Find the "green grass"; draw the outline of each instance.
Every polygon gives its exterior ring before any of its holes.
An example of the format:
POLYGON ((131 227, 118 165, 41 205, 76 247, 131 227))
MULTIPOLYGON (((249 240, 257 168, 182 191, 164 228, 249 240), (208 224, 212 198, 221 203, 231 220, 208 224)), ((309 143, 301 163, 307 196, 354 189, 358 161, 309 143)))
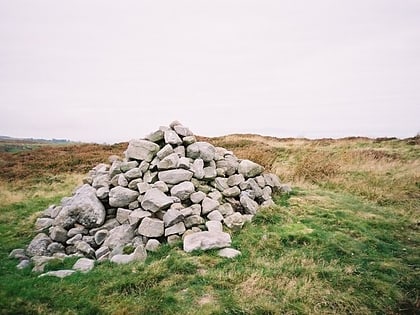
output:
MULTIPOLYGON (((402 216, 395 215, 392 207, 386 207, 343 192, 336 192, 318 188, 301 188, 286 196, 275 198, 277 205, 263 210, 240 231, 233 233, 233 246, 241 251, 242 255, 234 260, 217 257, 216 251, 185 253, 181 250, 181 244, 162 246, 158 252, 149 254, 146 262, 119 266, 108 263, 99 264, 89 274, 76 274, 64 279, 40 277, 27 270, 20 271, 15 268, 16 261, 6 258, 10 250, 27 244, 33 233, 27 218, 59 199, 34 199, 1 208, 0 231, 0 314, 261 314, 415 314, 419 291, 419 240, 417 227, 402 216)), ((53 270, 71 267, 75 260, 51 263, 46 269, 53 270)))

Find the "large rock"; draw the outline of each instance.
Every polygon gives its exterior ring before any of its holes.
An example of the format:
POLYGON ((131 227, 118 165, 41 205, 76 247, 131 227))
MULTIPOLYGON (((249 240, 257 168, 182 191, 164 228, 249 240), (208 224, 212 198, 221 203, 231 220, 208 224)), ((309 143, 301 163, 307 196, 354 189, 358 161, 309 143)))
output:
POLYGON ((55 219, 54 224, 61 226, 66 229, 70 228, 76 223, 80 223, 88 229, 98 227, 104 223, 106 212, 104 206, 96 195, 96 190, 92 187, 86 184, 77 190, 74 196, 68 199, 63 203, 63 207, 55 219))
POLYGON ((173 202, 172 198, 171 198, 165 194, 160 190, 157 188, 152 188, 148 190, 147 191, 142 200, 141 205, 143 209, 153 212, 156 212, 160 210, 167 209, 173 202))
POLYGON ((102 246, 106 246, 112 249, 123 246, 130 242, 134 237, 134 231, 133 227, 128 224, 124 224, 116 227, 109 231, 109 235, 108 236, 105 240, 102 246))
POLYGON ((52 242, 51 238, 49 237, 44 233, 38 233, 34 238, 27 247, 26 252, 29 256, 43 256, 47 254, 48 252, 47 248, 52 242))
POLYGON ((220 204, 219 203, 218 201, 207 197, 206 196, 202 202, 202 214, 205 215, 218 208, 220 204))
POLYGON ((165 141, 167 144, 178 145, 182 144, 182 141, 178 134, 175 131, 171 130, 166 130, 164 133, 164 137, 165 141))
POLYGON ((160 220, 159 219, 146 217, 142 221, 138 229, 138 233, 141 235, 148 237, 157 237, 155 238, 162 236, 164 233, 164 222, 160 220))
POLYGON ((246 178, 255 177, 261 174, 264 170, 264 168, 260 165, 256 163, 249 160, 242 160, 239 164, 238 169, 238 173, 242 174, 246 178))
POLYGON ((175 170, 160 171, 158 175, 159 180, 160 180, 168 184, 178 184, 178 183, 191 180, 193 173, 190 171, 183 169, 173 169, 175 170))
POLYGON ((37 277, 52 276, 60 278, 64 278, 69 276, 76 272, 75 270, 60 270, 56 271, 50 271, 46 273, 40 275, 37 277))
POLYGON ((190 196, 195 190, 194 184, 188 181, 186 181, 181 183, 180 183, 172 187, 170 191, 171 195, 176 197, 180 199, 181 201, 184 200, 188 199, 190 196))
POLYGON ((143 160, 147 162, 151 162, 153 158, 159 150, 161 148, 155 143, 150 141, 137 139, 135 139, 130 141, 127 149, 125 153, 127 159, 143 160))
POLYGON ((196 250, 206 250, 218 248, 223 248, 231 246, 231 238, 228 233, 220 232, 214 232, 204 231, 190 234, 185 237, 183 245, 184 251, 189 252, 196 250))
POLYGON ((111 189, 109 195, 109 205, 112 207, 123 207, 127 206, 138 198, 139 194, 138 192, 124 187, 118 186, 111 189))
POLYGON ((163 220, 166 228, 167 227, 168 227, 178 223, 184 220, 184 216, 183 215, 179 210, 173 209, 169 209, 163 216, 163 220))
POLYGON ((245 213, 254 215, 257 211, 259 206, 258 203, 253 200, 245 194, 242 194, 240 198, 240 202, 243 207, 245 211, 245 213))
POLYGON ((72 269, 79 271, 83 273, 86 273, 90 271, 94 268, 94 261, 93 259, 81 258, 76 261, 77 262, 73 265, 72 269))
POLYGON ((164 170, 173 169, 177 167, 179 162, 179 157, 177 153, 173 153, 163 158, 159 163, 158 161, 157 168, 160 170, 164 170))

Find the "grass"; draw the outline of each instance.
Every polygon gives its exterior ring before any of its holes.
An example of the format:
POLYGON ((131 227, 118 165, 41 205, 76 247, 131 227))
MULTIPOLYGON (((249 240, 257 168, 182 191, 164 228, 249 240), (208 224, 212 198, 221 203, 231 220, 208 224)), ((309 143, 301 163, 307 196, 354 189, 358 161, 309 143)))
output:
MULTIPOLYGON (((63 175, 58 182, 45 180, 35 183, 29 178, 16 184, 4 180, 3 187, 21 194, 17 201, 0 195, 0 314, 294 314, 418 314, 420 306, 419 293, 420 274, 419 199, 419 154, 418 145, 399 140, 376 141, 369 139, 326 140, 318 141, 267 138, 265 142, 256 136, 245 136, 236 148, 234 139, 209 139, 223 146, 225 140, 231 141, 226 146, 242 157, 258 155, 248 151, 263 145, 267 152, 275 152, 275 157, 262 157, 266 167, 277 171, 284 180, 293 183, 293 193, 275 196, 275 206, 261 210, 252 223, 247 223, 241 231, 233 232, 233 246, 243 253, 236 259, 219 258, 216 251, 185 253, 181 250, 182 244, 164 245, 156 253, 150 253, 145 262, 119 266, 108 263, 99 264, 89 274, 76 274, 64 279, 40 277, 27 270, 18 271, 15 267, 16 261, 6 258, 11 249, 24 246, 34 234, 32 226, 37 213, 71 192, 73 183, 81 178, 78 174, 63 175), (49 193, 56 184, 57 195, 49 193), (245 147, 248 155, 241 155, 245 147)), ((48 270, 71 267, 74 260, 49 264, 48 270)))

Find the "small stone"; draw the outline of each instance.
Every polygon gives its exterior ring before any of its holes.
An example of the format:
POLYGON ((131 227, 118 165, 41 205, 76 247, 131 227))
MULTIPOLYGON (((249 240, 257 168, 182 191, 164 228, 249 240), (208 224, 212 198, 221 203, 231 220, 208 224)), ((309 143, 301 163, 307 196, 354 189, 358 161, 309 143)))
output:
POLYGON ((54 221, 54 219, 50 218, 38 218, 35 223, 35 229, 38 231, 46 230, 47 229, 53 225, 54 221))
POLYGON ((52 242, 51 238, 49 237, 44 233, 39 233, 41 234, 37 234, 27 247, 26 252, 29 256, 43 256, 47 254, 48 252, 47 248, 52 242))
POLYGON ((86 273, 90 271, 94 268, 94 260, 85 258, 81 258, 76 261, 77 262, 73 265, 72 269, 79 271, 83 273, 86 273))
POLYGON ((175 235, 175 234, 173 235, 169 235, 167 238, 167 243, 170 245, 176 244, 177 242, 181 240, 181 237, 179 235, 175 235))
POLYGON ((180 222, 176 224, 169 227, 165 229, 165 236, 167 236, 175 234, 181 235, 186 231, 185 224, 182 222, 180 222))
POLYGON ((124 175, 127 179, 129 181, 142 177, 142 173, 140 169, 138 168, 133 168, 125 173, 124 175))
POLYGON ((151 188, 145 194, 141 203, 142 208, 149 211, 154 212, 155 212, 169 208, 173 201, 172 199, 163 193, 163 192, 156 188, 151 188))
POLYGON ((134 252, 128 255, 122 254, 118 254, 114 255, 111 259, 111 262, 119 264, 126 264, 135 261, 145 261, 147 257, 147 253, 143 245, 138 245, 140 246, 137 246, 134 252))
POLYGON ((141 140, 135 139, 130 141, 127 149, 125 153, 127 159, 144 160, 148 162, 150 162, 158 151, 159 151, 160 147, 156 143, 145 140, 141 140))
POLYGON ((128 220, 129 220, 129 224, 133 226, 137 225, 142 219, 146 217, 150 217, 152 215, 150 212, 139 209, 136 209, 130 213, 128 220))
POLYGON ((169 209, 163 216, 163 222, 164 220, 165 227, 169 227, 180 222, 184 220, 184 216, 183 215, 180 211, 173 209, 169 209))
POLYGON ((121 224, 127 223, 129 219, 129 215, 130 215, 132 211, 127 209, 122 208, 118 208, 117 211, 116 217, 117 221, 121 224))
POLYGON ((109 231, 109 235, 108 236, 105 240, 103 244, 103 246, 108 246, 111 250, 117 247, 121 247, 127 244, 133 239, 134 235, 134 228, 128 224, 124 224, 113 228, 113 229, 109 231))
POLYGON ((245 213, 254 215, 257 211, 259 206, 258 203, 253 200, 245 194, 242 194, 240 198, 240 202, 244 209, 245 213))
POLYGON ((234 212, 233 214, 228 216, 224 218, 224 224, 229 228, 233 230, 240 230, 242 227, 244 223, 244 220, 242 215, 238 212, 234 212))
POLYGON ((208 219, 214 221, 221 221, 219 222, 223 221, 223 215, 217 210, 213 210, 215 211, 210 212, 207 216, 208 219))
POLYGON ((219 207, 220 204, 219 203, 217 200, 214 200, 207 197, 206 196, 202 202, 202 214, 205 215, 209 213, 219 207))
POLYGON ((210 167, 204 167, 203 172, 204 170, 204 179, 208 180, 215 179, 217 175, 216 168, 214 167, 208 166, 210 167))
POLYGON ((239 186, 235 186, 227 189, 223 190, 222 195, 226 197, 236 197, 240 195, 241 191, 238 187, 239 186))
POLYGON ((219 202, 220 204, 222 201, 223 197, 221 193, 219 191, 215 190, 216 191, 213 191, 209 193, 208 192, 208 197, 219 202))
POLYGON ((193 175, 194 174, 190 171, 182 169, 174 169, 176 170, 171 170, 163 171, 159 172, 158 176, 159 180, 163 181, 168 184, 177 184, 184 181, 190 181, 193 175))
POLYGON ((193 226, 195 226, 200 225, 205 223, 205 221, 201 216, 197 215, 192 215, 185 218, 185 224, 186 228, 190 228, 193 226))
POLYGON ((24 260, 20 261, 18 265, 15 267, 20 270, 21 270, 29 267, 30 265, 30 261, 26 259, 27 260, 24 260))
POLYGON ((149 239, 146 244, 146 250, 149 251, 153 252, 157 251, 159 247, 161 244, 158 240, 154 239, 149 239))
POLYGON ((234 258, 242 254, 241 253, 241 252, 235 249, 231 248, 225 248, 218 251, 218 256, 226 258, 234 258))
POLYGON ((184 145, 189 146, 191 144, 195 143, 197 141, 195 136, 187 136, 183 138, 183 141, 184 145))
POLYGON ((221 222, 219 221, 214 221, 210 220, 205 223, 206 226, 208 231, 211 232, 223 232, 223 227, 221 222))
POLYGON ((83 241, 78 241, 75 245, 76 249, 82 253, 87 257, 92 257, 92 259, 95 255, 95 251, 87 242, 83 241))
POLYGON ((66 241, 66 244, 71 245, 75 245, 78 241, 82 240, 82 234, 76 234, 76 235, 66 241))
POLYGON ((13 249, 9 254, 8 258, 15 258, 19 259, 22 258, 26 258, 25 250, 23 249, 13 249))
POLYGON ((243 175, 241 174, 233 174, 235 175, 231 175, 228 179, 227 184, 231 187, 240 185, 241 183, 245 181, 245 179, 243 175))
POLYGON ((207 195, 203 192, 200 191, 193 193, 190 195, 190 200, 195 204, 197 204, 203 201, 206 196, 207 195))
POLYGON ((185 169, 187 170, 190 169, 190 159, 185 157, 181 157, 178 162, 178 166, 176 167, 180 168, 185 169))
POLYGON ((227 178, 217 177, 215 179, 215 188, 222 192, 223 191, 229 188, 229 186, 227 182, 228 180, 227 178))
POLYGON ((98 231, 97 231, 94 236, 94 240, 97 245, 102 245, 102 244, 108 236, 109 235, 109 231, 105 229, 103 229, 98 231))
POLYGON ((159 181, 155 182, 152 186, 152 188, 156 188, 163 192, 164 193, 168 192, 169 190, 169 189, 166 183, 162 181, 159 181))
POLYGON ((179 162, 179 157, 177 153, 173 153, 163 158, 159 163, 158 161, 157 168, 160 170, 166 170, 173 169, 177 167, 179 162))
POLYGON ((261 174, 264 170, 264 168, 260 165, 249 160, 245 160, 240 161, 238 168, 238 173, 239 173, 245 176, 244 177, 248 178, 255 177, 261 174))
POLYGON ((206 142, 195 142, 187 147, 187 151, 186 153, 187 157, 189 157, 195 159, 199 158, 203 160, 204 162, 208 162, 214 159, 215 155, 215 151, 216 151, 214 146, 206 142))
POLYGON ((118 186, 127 187, 128 185, 128 181, 124 174, 121 174, 117 175, 117 182, 118 186))
POLYGON ((193 136, 193 133, 189 130, 190 129, 181 125, 176 125, 178 126, 174 126, 174 129, 176 133, 180 136, 184 137, 189 136, 193 136))
POLYGON ((47 248, 48 252, 52 254, 59 253, 63 253, 65 252, 65 248, 62 243, 52 242, 47 248))
POLYGON ((109 194, 109 187, 101 187, 96 190, 96 194, 97 198, 101 199, 102 200, 108 198, 109 194))
POLYGON ((158 130, 156 131, 151 133, 144 138, 152 142, 158 142, 162 140, 163 140, 164 136, 164 132, 162 130, 158 130))
POLYGON ((132 202, 128 205, 128 209, 131 210, 132 210, 136 209, 140 207, 140 205, 138 201, 139 200, 136 200, 132 202))
POLYGON ((173 147, 169 144, 167 144, 157 153, 157 157, 161 160, 162 160, 169 155, 174 153, 174 151, 173 147))
POLYGON ((204 161, 201 159, 195 159, 191 166, 191 170, 194 174, 194 177, 198 179, 203 179, 205 175, 204 170, 204 161))
POLYGON ((185 181, 185 182, 180 183, 172 187, 170 191, 171 195, 179 198, 181 201, 184 200, 188 199, 190 196, 195 190, 195 188, 193 184, 189 181, 185 181))
POLYGON ((121 163, 120 164, 120 169, 122 172, 126 172, 132 169, 137 167, 140 164, 136 161, 125 161, 121 163))
POLYGON ((172 130, 166 130, 164 133, 164 138, 166 143, 174 145, 178 145, 182 144, 182 141, 178 134, 174 131, 172 130))
POLYGON ((100 247, 97 251, 96 249, 95 256, 98 261, 101 257, 102 257, 110 253, 110 251, 109 247, 105 246, 100 247))

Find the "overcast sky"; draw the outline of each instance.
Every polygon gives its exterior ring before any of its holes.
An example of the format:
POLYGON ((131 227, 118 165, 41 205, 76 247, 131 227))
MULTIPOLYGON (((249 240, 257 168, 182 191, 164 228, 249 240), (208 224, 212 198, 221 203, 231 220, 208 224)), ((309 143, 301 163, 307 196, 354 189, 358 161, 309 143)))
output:
POLYGON ((253 0, 192 0, 118 1, 0 0, 0 134, 18 137, 64 138, 78 141, 115 142, 139 138, 176 119, 189 127, 197 135, 214 136, 235 133, 254 133, 283 137, 298 137, 386 136, 411 137, 420 132, 420 0, 414 0, 253 0))

